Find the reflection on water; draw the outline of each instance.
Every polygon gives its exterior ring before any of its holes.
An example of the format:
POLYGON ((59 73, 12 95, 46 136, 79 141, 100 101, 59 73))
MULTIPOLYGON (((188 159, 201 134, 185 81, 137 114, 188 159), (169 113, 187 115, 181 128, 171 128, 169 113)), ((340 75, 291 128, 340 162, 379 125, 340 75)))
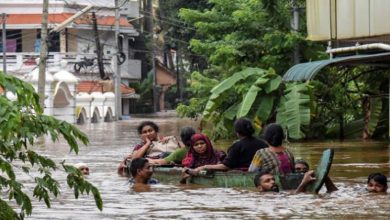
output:
MULTIPOLYGON (((67 188, 65 182, 65 175, 61 172, 54 173, 62 185, 62 193, 60 197, 54 200, 51 209, 47 209, 42 202, 33 201, 34 208, 33 215, 27 219, 156 219, 164 218, 175 219, 197 219, 201 218, 226 219, 295 218, 311 219, 316 218, 380 218, 385 219, 390 217, 390 195, 376 195, 365 193, 364 184, 369 173, 381 171, 390 176, 390 148, 388 143, 372 142, 318 142, 290 143, 289 145, 296 157, 306 159, 314 168, 323 150, 328 147, 335 149, 335 157, 331 172, 332 178, 340 190, 331 194, 325 194, 322 190, 320 195, 310 195, 306 194, 292 195, 285 192, 278 194, 260 194, 253 189, 215 188, 159 184, 152 186, 150 190, 136 192, 127 185, 127 179, 116 175, 116 168, 121 159, 131 151, 130 147, 139 141, 135 126, 143 119, 132 119, 126 121, 80 126, 82 130, 88 134, 91 142, 88 147, 82 147, 78 156, 73 153, 69 153, 69 148, 62 142, 37 148, 41 153, 51 156, 57 161, 65 160, 69 163, 85 162, 89 164, 91 174, 87 178, 100 189, 105 204, 102 212, 98 211, 91 196, 81 195, 79 199, 75 200, 72 191, 67 188)), ((162 135, 177 135, 182 126, 196 126, 196 122, 173 118, 153 118, 160 126, 162 135)), ((19 176, 25 184, 27 189, 31 188, 33 180, 28 176, 19 176)), ((218 142, 220 148, 226 148, 229 143, 218 142)))

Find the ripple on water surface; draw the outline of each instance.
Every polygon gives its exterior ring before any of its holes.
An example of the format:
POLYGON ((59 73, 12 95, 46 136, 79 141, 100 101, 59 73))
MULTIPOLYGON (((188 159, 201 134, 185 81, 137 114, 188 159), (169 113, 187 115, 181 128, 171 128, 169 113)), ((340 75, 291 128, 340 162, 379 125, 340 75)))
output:
MULTIPOLYGON (((91 196, 81 195, 79 199, 74 199, 73 192, 66 187, 65 176, 62 172, 54 172, 62 187, 62 193, 59 198, 53 200, 51 209, 47 209, 42 202, 33 201, 34 208, 33 213, 28 219, 202 219, 252 219, 271 218, 320 219, 339 218, 388 219, 390 215, 390 200, 389 195, 374 195, 364 192, 364 185, 368 173, 375 171, 381 171, 389 175, 390 148, 387 143, 344 143, 331 142, 293 143, 290 147, 297 158, 306 158, 312 165, 317 163, 323 149, 330 146, 335 149, 335 162, 331 172, 332 178, 340 190, 331 194, 326 194, 323 189, 319 195, 302 194, 294 195, 285 192, 278 194, 261 194, 251 189, 240 189, 230 188, 226 189, 191 186, 167 185, 163 184, 152 186, 150 190, 142 192, 136 192, 128 186, 126 178, 118 177, 116 173, 116 168, 121 159, 131 151, 131 146, 139 142, 136 126, 143 119, 132 119, 127 121, 80 126, 80 129, 87 133, 90 139, 90 146, 81 148, 78 156, 73 153, 69 153, 69 149, 63 142, 37 147, 36 150, 52 157, 58 162, 65 160, 69 163, 86 162, 90 165, 91 175, 87 178, 99 188, 104 202, 103 212, 98 211, 91 196)), ((173 118, 163 119, 154 119, 160 126, 161 133, 165 135, 177 135, 181 126, 195 125, 197 123, 186 120, 173 118)), ((25 184, 27 190, 33 188, 33 178, 21 174, 19 177, 25 184)), ((218 146, 225 149, 229 146, 218 146)))

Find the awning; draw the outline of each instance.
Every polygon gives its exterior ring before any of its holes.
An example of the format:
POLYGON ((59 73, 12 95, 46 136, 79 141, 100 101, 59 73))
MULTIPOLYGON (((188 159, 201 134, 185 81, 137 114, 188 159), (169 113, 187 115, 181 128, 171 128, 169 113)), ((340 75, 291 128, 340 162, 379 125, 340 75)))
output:
POLYGON ((324 67, 329 66, 344 65, 342 66, 355 65, 375 65, 390 66, 390 51, 385 53, 369 54, 335 58, 326 60, 322 60, 298 64, 290 68, 283 77, 283 81, 303 81, 310 80, 316 76, 324 67))

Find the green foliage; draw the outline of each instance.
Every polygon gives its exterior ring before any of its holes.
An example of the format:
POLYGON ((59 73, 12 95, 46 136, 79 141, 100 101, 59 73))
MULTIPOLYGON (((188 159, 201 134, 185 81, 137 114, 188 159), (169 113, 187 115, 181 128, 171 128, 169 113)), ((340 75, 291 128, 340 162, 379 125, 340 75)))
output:
POLYGON ((387 121, 388 116, 385 102, 388 103, 385 99, 377 97, 384 97, 388 92, 388 70, 376 67, 362 66, 350 68, 328 68, 323 71, 327 74, 319 74, 316 81, 312 81, 313 95, 312 99, 315 104, 312 108, 312 122, 306 133, 308 137, 352 138, 362 138, 363 127, 368 127, 369 135, 376 133, 377 136, 383 137, 387 136, 387 129, 383 129, 383 123, 381 128, 380 133, 376 132, 378 123, 387 121), (370 110, 371 116, 367 125, 364 125, 364 108, 362 104, 366 96, 371 100, 370 110))
MULTIPOLYGON (((190 50, 202 57, 207 57, 208 68, 198 72, 202 77, 219 82, 211 88, 204 86, 201 91, 194 83, 191 87, 193 94, 190 102, 179 106, 178 110, 182 116, 198 117, 203 112, 203 124, 209 123, 214 138, 226 138, 231 130, 233 121, 236 117, 245 116, 253 119, 258 130, 266 123, 277 121, 283 124, 288 130, 290 137, 297 139, 302 138, 346 137, 347 132, 351 130, 349 125, 360 126, 363 121, 362 101, 364 96, 375 97, 381 97, 388 93, 388 69, 384 70, 379 67, 370 67, 364 66, 354 67, 344 66, 324 69, 325 74, 319 74, 316 81, 312 81, 308 85, 300 84, 285 85, 279 81, 266 78, 242 75, 246 71, 253 71, 253 69, 272 69, 279 75, 283 75, 293 64, 293 51, 299 47, 300 62, 304 62, 328 58, 324 45, 306 40, 304 15, 300 17, 300 28, 298 32, 291 30, 291 13, 293 6, 291 0, 243 0, 235 1, 209 0, 209 7, 198 9, 184 8, 180 9, 179 16, 186 24, 197 28, 190 41, 190 50), (269 88, 263 86, 266 81, 274 84, 268 84, 269 88)), ((380 123, 382 133, 387 130, 382 128, 387 125, 386 108, 379 108, 379 103, 371 106, 372 117, 365 126, 369 128, 369 133, 383 136, 376 131, 380 123)), ((306 0, 296 0, 295 6, 304 7, 306 0)), ((383 97, 380 102, 384 105, 383 97)))
POLYGON ((382 104, 383 104, 381 99, 372 99, 370 100, 371 104, 371 108, 370 110, 371 112, 368 123, 368 130, 370 135, 372 135, 374 132, 379 122, 382 111, 382 104))
POLYGON ((247 68, 232 75, 211 89, 211 94, 204 108, 202 120, 203 124, 212 123, 211 132, 213 138, 223 138, 228 137, 232 132, 232 124, 235 119, 241 117, 247 117, 256 121, 257 129, 259 131, 262 125, 275 116, 272 113, 274 109, 274 103, 279 102, 275 95, 279 93, 281 82, 281 77, 275 73, 272 69, 267 71, 259 68, 247 68))
MULTIPOLYGON (((35 181, 36 185, 33 191, 33 196, 45 202, 48 208, 50 205, 50 195, 58 197, 60 184, 52 177, 51 171, 58 169, 57 164, 49 158, 41 155, 31 149, 30 146, 36 144, 38 138, 48 135, 53 142, 57 141, 61 135, 68 143, 71 151, 78 153, 79 147, 78 143, 88 144, 88 138, 78 129, 72 125, 49 116, 43 115, 42 110, 39 104, 39 98, 31 85, 11 76, 0 73, 0 86, 6 91, 14 93, 17 97, 17 101, 11 101, 4 95, 0 95, 0 169, 2 172, 0 175, 0 190, 8 195, 8 200, 14 200, 21 209, 19 214, 4 201, 4 197, 0 198, 0 219, 24 218, 25 214, 30 215, 32 211, 31 201, 29 197, 23 190, 23 185, 17 180, 14 169, 18 169, 22 172, 31 175, 35 175, 33 181, 35 181), (21 167, 15 166, 16 161, 22 163, 21 167), (30 170, 39 171, 33 173, 30 170)), ((98 190, 86 181, 80 181, 70 186, 78 193, 83 193, 85 189, 91 189, 100 210, 102 209, 100 196, 98 190)), ((71 172, 72 175, 82 178, 82 174, 76 169, 71 172)))
POLYGON ((304 126, 309 125, 310 121, 310 110, 309 105, 310 101, 310 97, 308 94, 308 89, 306 84, 300 84, 292 83, 287 85, 284 94, 285 94, 281 99, 277 112, 277 122, 284 126, 287 130, 288 136, 294 139, 299 139, 305 136, 301 129, 304 126))
MULTIPOLYGON (((234 119, 245 116, 254 120, 258 132, 264 124, 275 120, 276 115, 275 110, 279 103, 282 91, 281 77, 277 74, 283 74, 292 64, 292 52, 297 45, 302 45, 302 53, 305 54, 313 48, 318 49, 317 45, 306 42, 304 34, 290 31, 291 8, 290 1, 284 0, 273 1, 257 0, 224 1, 218 0, 208 1, 213 6, 202 10, 186 9, 180 9, 180 17, 187 23, 196 27, 196 33, 192 39, 190 47, 193 52, 208 57, 209 68, 202 73, 202 77, 222 82, 211 88, 203 87, 208 90, 200 92, 196 85, 192 84, 191 88, 194 98, 192 98, 189 105, 180 105, 178 109, 182 116, 199 116, 199 111, 203 110, 202 119, 203 124, 208 123, 213 124, 211 127, 214 138, 229 137, 234 119), (266 71, 264 67, 271 70, 266 71)), ((298 134, 303 137, 302 131, 298 134)))
MULTIPOLYGON (((230 77, 226 79, 216 86, 209 92, 211 92, 211 96, 210 96, 203 113, 203 117, 207 118, 210 114, 211 112, 215 110, 217 103, 217 101, 219 101, 225 96, 224 92, 231 89, 235 84, 241 80, 244 80, 251 76, 256 77, 261 77, 262 73, 264 73, 264 70, 255 68, 248 68, 244 70, 236 73, 230 77)), ((244 108, 248 108, 248 106, 244 106, 244 108)), ((243 106, 241 106, 242 110, 243 106)))

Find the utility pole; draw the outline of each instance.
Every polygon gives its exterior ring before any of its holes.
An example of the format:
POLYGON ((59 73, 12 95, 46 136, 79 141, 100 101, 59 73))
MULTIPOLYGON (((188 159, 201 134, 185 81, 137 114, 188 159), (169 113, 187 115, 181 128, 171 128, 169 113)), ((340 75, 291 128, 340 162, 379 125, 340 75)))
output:
POLYGON ((115 48, 116 52, 115 53, 115 57, 113 57, 114 73, 115 94, 115 116, 116 120, 121 120, 122 116, 122 104, 121 100, 122 96, 120 89, 121 85, 121 71, 118 60, 119 56, 119 36, 120 32, 119 21, 120 17, 118 0, 115 0, 115 48))
POLYGON ((103 56, 100 43, 98 31, 97 25, 97 21, 96 17, 95 12, 92 12, 93 32, 94 31, 96 47, 97 55, 98 68, 99 70, 100 76, 102 80, 106 80, 107 78, 104 71, 103 56))
POLYGON ((158 102, 157 93, 157 88, 156 69, 156 54, 155 41, 156 41, 155 37, 154 23, 154 19, 155 15, 153 9, 153 0, 147 0, 146 8, 145 11, 149 14, 148 19, 146 19, 147 30, 151 35, 152 33, 152 63, 153 73, 152 71, 153 77, 153 87, 152 91, 153 103, 153 112, 157 112, 157 106, 158 102))
POLYGON ((41 46, 40 50, 39 69, 38 90, 40 106, 44 109, 45 95, 46 72, 47 53, 48 52, 47 47, 47 40, 48 28, 47 30, 48 22, 48 7, 49 3, 47 2, 50 0, 43 0, 42 22, 41 29, 41 46))
POLYGON ((6 69, 7 65, 6 64, 6 47, 7 49, 6 40, 6 15, 4 12, 2 15, 2 42, 3 58, 3 72, 5 75, 7 71, 6 69))

